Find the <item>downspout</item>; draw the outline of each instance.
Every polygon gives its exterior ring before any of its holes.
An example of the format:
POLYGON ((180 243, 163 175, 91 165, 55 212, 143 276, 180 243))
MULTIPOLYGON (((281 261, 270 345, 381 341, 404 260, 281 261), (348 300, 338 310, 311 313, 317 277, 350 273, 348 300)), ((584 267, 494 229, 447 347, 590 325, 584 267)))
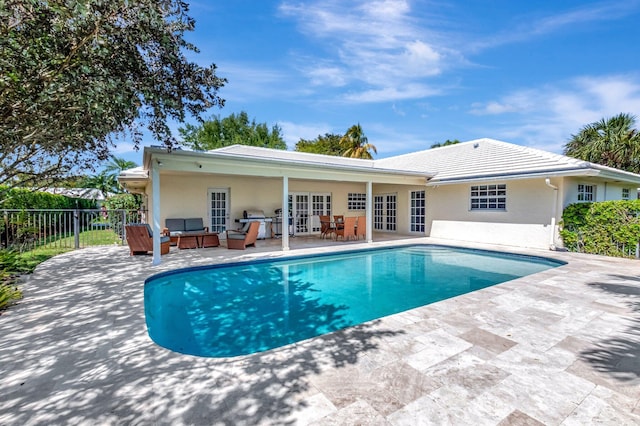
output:
POLYGON ((551 184, 549 178, 545 178, 545 184, 549 187, 554 190, 554 199, 551 220, 551 228, 549 246, 549 250, 556 250, 555 241, 556 215, 557 211, 558 187, 551 184))

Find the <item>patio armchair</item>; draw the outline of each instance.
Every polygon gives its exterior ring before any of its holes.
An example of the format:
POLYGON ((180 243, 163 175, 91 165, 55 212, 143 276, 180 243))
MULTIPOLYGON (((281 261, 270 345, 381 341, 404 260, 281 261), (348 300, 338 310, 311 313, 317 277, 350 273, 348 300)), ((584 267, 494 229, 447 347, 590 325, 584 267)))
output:
POLYGON ((336 230, 341 229, 344 227, 344 221, 345 219, 343 215, 334 215, 334 228, 335 226, 336 230))
POLYGON ((343 225, 341 228, 337 226, 335 231, 336 235, 336 241, 339 236, 342 236, 343 240, 352 239, 356 239, 355 229, 356 227, 356 217, 345 217, 343 225))
POLYGON ((362 236, 363 239, 366 239, 366 216, 359 216, 357 217, 356 238, 358 239, 362 236))
MULTIPOLYGON (((130 249, 130 255, 143 254, 153 251, 153 233, 149 224, 136 223, 125 225, 126 241, 130 249)), ((162 236, 160 241, 161 255, 169 253, 170 245, 170 236, 162 236)))
POLYGON ((250 223, 246 232, 240 231, 226 230, 227 240, 227 245, 228 249, 235 249, 244 250, 248 246, 255 245, 257 238, 260 225, 259 221, 248 222, 250 223))
POLYGON ((334 229, 331 222, 330 216, 326 215, 321 215, 319 216, 320 222, 321 234, 321 238, 325 238, 328 235, 332 234, 334 230, 334 229))

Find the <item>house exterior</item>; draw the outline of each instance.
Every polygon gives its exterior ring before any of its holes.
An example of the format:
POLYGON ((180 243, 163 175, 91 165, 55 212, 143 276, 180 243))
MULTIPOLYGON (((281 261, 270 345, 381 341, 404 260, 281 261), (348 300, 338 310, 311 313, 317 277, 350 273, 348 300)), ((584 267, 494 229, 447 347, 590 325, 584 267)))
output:
MULTIPOLYGON (((536 248, 553 248, 562 244, 558 237, 557 226, 565 206, 573 202, 630 199, 638 198, 639 175, 539 150, 490 139, 478 140, 376 160, 355 159, 236 145, 205 152, 145 147, 142 167, 125 171, 119 177, 120 183, 131 192, 144 194, 154 229, 161 230, 167 217, 202 217, 213 232, 236 227, 245 210, 263 210, 267 216, 275 216, 278 209, 292 217, 293 232, 298 235, 310 235, 320 233, 319 215, 367 216, 367 241, 373 241, 373 233, 395 233, 404 235, 427 236, 453 240, 499 244, 536 248)), ((289 232, 282 232, 282 249, 289 250, 289 232)))

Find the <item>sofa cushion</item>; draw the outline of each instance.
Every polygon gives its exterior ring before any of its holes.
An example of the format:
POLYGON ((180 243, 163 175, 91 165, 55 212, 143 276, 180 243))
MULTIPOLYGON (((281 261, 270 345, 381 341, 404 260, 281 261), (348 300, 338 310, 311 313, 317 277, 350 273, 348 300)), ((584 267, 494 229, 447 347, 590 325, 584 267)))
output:
POLYGON ((185 229, 185 220, 181 218, 167 218, 165 221, 165 225, 167 229, 171 232, 175 232, 184 231, 185 229))
POLYGON ((204 228, 203 222, 202 218, 186 218, 188 219, 184 219, 184 230, 187 231, 202 231, 204 228))

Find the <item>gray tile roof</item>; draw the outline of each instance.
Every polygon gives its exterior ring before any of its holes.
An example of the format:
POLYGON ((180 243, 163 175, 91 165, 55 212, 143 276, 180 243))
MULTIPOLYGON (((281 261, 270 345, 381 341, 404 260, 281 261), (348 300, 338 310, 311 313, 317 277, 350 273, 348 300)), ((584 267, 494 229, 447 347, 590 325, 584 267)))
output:
POLYGON ((434 174, 431 182, 441 182, 490 178, 511 178, 535 175, 559 175, 599 173, 605 172, 619 174, 627 177, 633 181, 640 179, 638 175, 591 163, 581 160, 532 148, 490 139, 484 138, 462 143, 376 160, 376 165, 389 168, 418 171, 423 171, 434 174))
POLYGON ((217 154, 229 154, 238 156, 289 161, 303 163, 316 163, 320 165, 325 164, 358 167, 375 167, 374 160, 368 160, 344 157, 307 153, 294 151, 282 150, 243 145, 232 145, 212 150, 206 152, 217 154))

